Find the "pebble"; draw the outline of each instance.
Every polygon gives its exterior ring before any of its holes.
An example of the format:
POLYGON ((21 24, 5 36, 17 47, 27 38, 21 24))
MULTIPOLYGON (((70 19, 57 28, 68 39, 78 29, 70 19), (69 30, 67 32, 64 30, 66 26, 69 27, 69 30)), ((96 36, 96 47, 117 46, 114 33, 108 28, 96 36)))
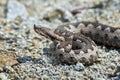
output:
POLYGON ((8 3, 7 8, 7 12, 8 10, 7 15, 7 19, 8 21, 12 21, 19 16, 24 20, 26 20, 28 15, 28 14, 24 5, 21 3, 14 0, 10 0, 8 3))
MULTIPOLYGON (((21 0, 9 0, 8 3, 3 3, 2 7, 6 7, 8 11, 3 14, 3 9, 1 14, 0 15, 5 19, 2 22, 0 18, 0 38, 9 37, 15 38, 15 40, 11 39, 6 42, 5 40, 1 40, 0 43, 0 48, 3 47, 2 49, 11 50, 13 50, 16 54, 17 61, 19 62, 17 65, 11 66, 8 65, 3 68, 5 69, 1 69, 0 78, 3 80, 119 80, 120 78, 119 59, 120 53, 119 55, 119 50, 115 49, 110 49, 102 45, 98 45, 99 49, 99 57, 101 61, 88 66, 84 66, 82 63, 78 63, 74 65, 61 64, 55 60, 53 60, 52 51, 50 51, 50 44, 53 48, 51 42, 53 42, 35 33, 33 29, 33 25, 36 24, 41 24, 46 27, 54 29, 56 26, 60 25, 65 22, 87 21, 95 21, 97 20, 98 22, 110 25, 120 25, 120 20, 118 16, 120 16, 119 9, 120 11, 120 0, 75 0, 77 1, 69 0, 60 0, 62 1, 56 0, 29 0, 25 1, 21 0), (80 8, 80 12, 74 14, 70 11, 75 7, 80 8), (108 72, 114 72, 115 70, 114 77, 111 77, 106 74, 108 72), (98 5, 102 5, 103 7, 98 6, 98 5), (9 22, 5 21, 8 20, 9 22), (3 16, 6 15, 6 17, 3 16)), ((5 51, 1 51, 2 54, 5 51)))
POLYGON ((8 79, 8 75, 7 77, 5 73, 0 73, 0 79, 3 80, 11 80, 9 79, 8 79))
POLYGON ((85 69, 83 68, 85 68, 83 64, 79 63, 77 63, 74 67, 74 69, 77 71, 81 71, 85 69))
POLYGON ((118 64, 117 67, 117 71, 120 72, 120 64, 118 64))

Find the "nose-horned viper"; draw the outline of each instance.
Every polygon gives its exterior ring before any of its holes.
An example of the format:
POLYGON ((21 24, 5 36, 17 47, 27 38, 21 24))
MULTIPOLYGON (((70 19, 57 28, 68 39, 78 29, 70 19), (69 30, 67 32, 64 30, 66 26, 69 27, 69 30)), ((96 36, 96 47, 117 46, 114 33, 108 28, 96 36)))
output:
POLYGON ((98 23, 90 22, 78 22, 74 23, 67 23, 59 26, 53 31, 47 28, 43 27, 39 25, 34 25, 34 31, 41 35, 52 40, 56 43, 56 49, 54 54, 55 58, 59 60, 64 63, 73 64, 77 63, 78 61, 83 63, 84 64, 89 64, 95 62, 97 59, 97 52, 98 50, 96 44, 95 45, 94 41, 101 44, 101 43, 108 46, 112 46, 115 47, 120 48, 120 28, 114 28, 110 26, 98 23))

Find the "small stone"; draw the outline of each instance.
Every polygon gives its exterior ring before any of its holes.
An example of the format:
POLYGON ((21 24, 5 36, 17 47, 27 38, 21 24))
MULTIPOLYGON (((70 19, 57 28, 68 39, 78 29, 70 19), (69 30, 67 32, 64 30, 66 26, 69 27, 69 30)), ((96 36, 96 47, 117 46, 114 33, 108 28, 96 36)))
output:
POLYGON ((120 72, 120 64, 118 64, 117 67, 117 71, 120 72))
POLYGON ((5 71, 10 72, 14 72, 14 70, 11 66, 7 65, 5 65, 4 68, 5 71))
POLYGON ((73 17, 74 16, 70 13, 72 12, 66 11, 65 10, 63 17, 65 20, 69 20, 70 21, 73 17))
POLYGON ((14 0, 10 0, 8 3, 7 8, 8 13, 7 14, 7 20, 9 21, 13 21, 16 17, 21 16, 21 17, 23 20, 27 18, 28 14, 24 5, 14 0))
POLYGON ((50 80, 50 78, 46 75, 45 75, 41 77, 41 80, 50 80))
POLYGON ((2 53, 4 54, 0 54, 0 67, 2 68, 6 65, 12 66, 16 64, 18 64, 17 58, 16 60, 13 54, 15 54, 11 52, 7 52, 5 53, 6 52, 0 51, 0 53, 4 52, 2 53))
POLYGON ((84 70, 85 67, 84 67, 82 63, 77 63, 74 67, 74 68, 76 71, 80 71, 84 70))
POLYGON ((0 73, 0 80, 11 80, 9 79, 8 79, 5 73, 0 73))
POLYGON ((20 57, 17 59, 19 62, 20 63, 24 63, 28 61, 32 61, 32 58, 29 56, 25 56, 27 57, 20 57))
POLYGON ((115 72, 116 73, 120 74, 120 64, 118 64, 116 69, 115 72))

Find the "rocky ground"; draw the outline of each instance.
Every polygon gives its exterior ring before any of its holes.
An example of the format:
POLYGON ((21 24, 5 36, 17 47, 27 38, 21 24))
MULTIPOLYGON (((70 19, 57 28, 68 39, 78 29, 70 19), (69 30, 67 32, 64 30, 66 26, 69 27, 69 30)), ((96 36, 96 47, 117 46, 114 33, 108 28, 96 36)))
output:
POLYGON ((101 61, 92 65, 88 66, 84 66, 82 63, 78 63, 75 65, 57 64, 57 62, 53 60, 51 55, 53 53, 50 49, 50 45, 52 41, 46 38, 35 33, 33 29, 33 25, 36 24, 40 24, 46 27, 48 27, 54 29, 59 25, 60 25, 66 22, 88 21, 98 22, 109 25, 115 27, 120 27, 120 0, 0 0, 0 80, 120 80, 120 49, 112 48, 105 47, 104 45, 98 45, 99 51, 99 57, 101 61))

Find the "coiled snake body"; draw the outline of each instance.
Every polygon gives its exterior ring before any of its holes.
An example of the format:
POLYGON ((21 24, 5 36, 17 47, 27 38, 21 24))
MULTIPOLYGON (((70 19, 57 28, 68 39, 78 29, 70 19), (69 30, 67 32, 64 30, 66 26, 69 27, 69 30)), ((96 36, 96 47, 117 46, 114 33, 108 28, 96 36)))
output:
POLYGON ((61 61, 62 63, 73 64, 77 63, 78 61, 84 64, 90 64, 96 61, 97 59, 97 52, 98 50, 96 44, 93 42, 101 43, 108 46, 112 46, 115 47, 120 48, 120 29, 118 28, 114 28, 110 26, 98 23, 90 22, 78 22, 74 23, 67 23, 57 27, 58 28, 53 31, 51 29, 43 27, 39 25, 34 25, 34 31, 41 35, 52 40, 56 43, 56 48, 54 54, 55 58, 61 61))

